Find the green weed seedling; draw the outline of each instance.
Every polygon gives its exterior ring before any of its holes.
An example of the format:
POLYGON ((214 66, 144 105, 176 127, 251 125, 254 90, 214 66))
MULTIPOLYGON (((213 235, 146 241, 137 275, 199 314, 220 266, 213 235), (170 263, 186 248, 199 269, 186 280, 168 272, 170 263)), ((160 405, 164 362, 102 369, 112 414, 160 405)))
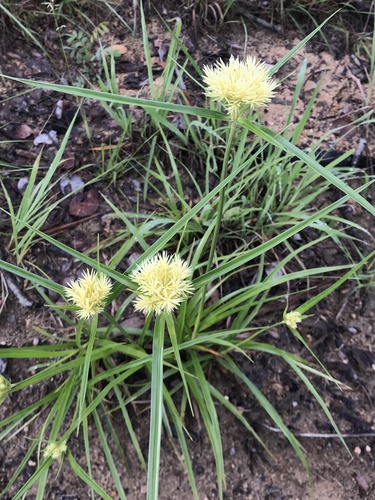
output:
POLYGON ((69 57, 73 60, 80 69, 81 75, 80 79, 75 83, 84 86, 86 81, 91 80, 101 74, 102 70, 102 63, 105 52, 100 42, 100 38, 110 31, 104 22, 96 26, 89 37, 84 31, 74 29, 66 41, 67 45, 65 48, 69 53, 69 57), (95 48, 96 44, 99 47, 95 48))
MULTIPOLYGON (((37 157, 32 167, 26 188, 18 207, 13 206, 12 201, 2 181, 0 180, 1 185, 8 205, 7 209, 1 208, 2 211, 7 212, 10 218, 11 228, 11 235, 9 240, 8 247, 15 256, 17 264, 20 265, 29 249, 39 238, 35 231, 41 229, 51 211, 61 202, 61 199, 55 200, 52 195, 52 189, 60 180, 56 173, 64 152, 74 124, 74 118, 67 131, 59 149, 46 174, 40 181, 36 181, 39 173, 41 154, 37 157)), ((71 195, 71 193, 65 196, 65 198, 71 195)))

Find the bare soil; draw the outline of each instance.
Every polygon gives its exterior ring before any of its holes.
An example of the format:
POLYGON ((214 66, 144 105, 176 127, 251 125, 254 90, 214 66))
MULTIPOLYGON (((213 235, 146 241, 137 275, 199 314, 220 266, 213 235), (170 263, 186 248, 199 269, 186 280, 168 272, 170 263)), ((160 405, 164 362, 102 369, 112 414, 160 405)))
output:
MULTIPOLYGON (((375 376, 375 294, 371 285, 356 289, 356 283, 349 283, 317 308, 313 317, 301 324, 301 333, 332 375, 349 386, 344 390, 318 379, 314 381, 345 438, 352 455, 344 448, 312 395, 285 365, 262 354, 253 354, 251 363, 238 356, 236 363, 265 394, 304 446, 311 470, 312 490, 306 472, 294 452, 250 394, 219 366, 211 365, 209 376, 249 420, 276 458, 272 460, 235 419, 222 408, 218 408, 226 467, 226 499, 273 500, 321 499, 348 500, 375 498, 375 376)), ((364 137, 368 142, 363 163, 364 172, 371 174, 375 152, 373 143, 374 131, 370 126, 351 127, 352 122, 374 106, 374 99, 368 99, 368 61, 347 53, 332 40, 331 52, 320 43, 306 45, 283 68, 278 77, 284 81, 273 102, 263 113, 263 122, 275 131, 282 131, 293 96, 302 60, 307 59, 307 72, 293 122, 296 127, 317 84, 321 85, 311 116, 301 138, 301 147, 306 147, 322 137, 322 148, 356 149, 364 137)), ((9 80, 3 80, 0 109, 1 127, 0 175, 15 204, 19 203, 18 180, 24 175, 22 166, 33 162, 43 146, 33 146, 33 139, 42 130, 58 130, 58 142, 62 139, 76 102, 71 97, 40 90, 19 94, 26 87, 9 80), (64 99, 64 117, 56 120, 54 110, 59 99, 64 99), (22 137, 25 124, 32 129, 30 136, 22 137)), ((282 32, 263 27, 246 15, 242 18, 249 34, 246 39, 238 12, 233 12, 231 23, 215 24, 212 17, 197 19, 178 2, 157 2, 157 8, 165 21, 179 14, 183 19, 183 42, 200 66, 245 51, 273 65, 302 39, 292 26, 285 26, 282 32)), ((6 75, 58 82, 69 76, 61 56, 54 24, 47 24, 42 28, 48 57, 26 41, 14 26, 7 26, 0 54, 1 72, 6 75)), ((32 307, 23 307, 11 292, 1 297, 0 348, 32 345, 42 341, 34 326, 64 333, 64 329, 29 287, 24 293, 35 303, 32 307)), ((104 239, 120 228, 118 221, 108 228, 108 206, 98 198, 96 210, 88 215, 81 213, 87 199, 73 216, 67 204, 52 213, 44 230, 84 252, 95 245, 98 233, 104 239)), ((98 164, 95 149, 103 144, 110 146, 120 140, 121 132, 97 102, 85 107, 91 138, 89 144, 82 123, 77 122, 68 144, 66 160, 70 160, 68 171, 73 174, 84 164, 98 164)), ((111 42, 125 47, 116 69, 120 92, 129 95, 149 96, 141 35, 133 37, 115 17, 109 17, 111 42)), ((193 438, 190 446, 200 499, 218 499, 214 459, 200 418, 187 417, 187 427, 193 438)), ((160 500, 192 499, 187 478, 171 443, 165 437, 161 459, 160 500)), ((39 424, 37 419, 0 447, 0 489, 4 488, 27 450, 29 441, 36 433, 39 424)), ((39 242, 30 251, 26 258, 30 269, 41 269, 57 281, 63 282, 74 270, 74 263, 64 255, 54 254, 50 246, 39 242)), ((120 434, 127 459, 121 478, 129 500, 146 499, 146 478, 124 429, 120 434)), ((49 499, 66 500, 90 498, 85 486, 64 463, 60 471, 50 477, 47 494, 49 499)), ((132 208, 137 177, 134 171, 120 176, 115 184, 102 183, 92 188, 111 197, 123 211, 132 208)), ((163 66, 158 50, 171 39, 156 11, 151 9, 147 16, 148 30, 157 81, 163 66)), ((115 499, 115 489, 92 424, 91 443, 93 474, 97 482, 115 499)), ((0 408, 1 419, 40 398, 53 388, 53 379, 48 386, 31 387, 8 398, 0 408)), ((364 253, 374 245, 373 220, 361 208, 349 203, 341 212, 341 216, 350 218, 368 230, 368 236, 359 235, 364 253)), ((306 357, 309 353, 283 328, 264 334, 263 340, 306 357)), ((141 407, 131 416, 143 450, 147 456, 148 434, 148 412, 141 407)), ((339 250, 323 246, 303 258, 328 265, 337 264, 344 258, 339 250)), ((14 383, 28 377, 32 361, 9 360, 3 372, 14 383)), ((34 456, 13 489, 2 498, 9 500, 34 471, 37 462, 34 456)), ((13 260, 6 251, 10 224, 2 214, 0 243, 6 259, 13 260)), ((41 164, 43 170, 56 154, 57 144, 44 146, 41 164)), ((131 2, 118 2, 117 10, 131 25, 133 12, 131 2)), ((70 446, 76 459, 84 466, 84 446, 78 437, 70 446)), ((203 103, 201 90, 193 85, 188 91, 192 102, 203 103)), ((137 150, 138 144, 124 141, 123 151, 124 158, 137 150)), ((90 168, 81 173, 84 180, 90 179, 90 168)), ((146 212, 155 209, 151 203, 140 208, 146 212)), ((375 199, 374 188, 366 193, 369 200, 375 199)), ((4 194, 0 192, 0 206, 6 207, 4 194)), ((70 73, 79 73, 71 61, 70 73)), ((114 415, 113 423, 118 426, 121 418, 114 415)), ((216 2, 211 3, 211 14, 217 9, 216 2)), ((35 498, 35 492, 29 492, 28 500, 35 498)), ((114 459, 119 459, 113 446, 114 459)), ((274 309, 284 309, 276 303, 274 309)))

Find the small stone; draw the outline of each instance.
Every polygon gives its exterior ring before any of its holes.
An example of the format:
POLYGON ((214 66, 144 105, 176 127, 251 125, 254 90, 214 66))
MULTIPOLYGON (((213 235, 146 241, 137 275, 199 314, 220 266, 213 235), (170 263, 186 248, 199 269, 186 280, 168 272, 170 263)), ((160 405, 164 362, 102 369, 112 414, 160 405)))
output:
POLYGON ((356 479, 357 483, 359 488, 365 492, 368 491, 369 487, 369 486, 368 482, 364 476, 358 475, 357 474, 356 479))
POLYGON ((27 177, 23 177, 19 179, 17 185, 17 189, 20 193, 22 195, 25 193, 27 186, 29 182, 29 178, 27 177))
POLYGON ((349 333, 354 335, 358 333, 358 330, 354 327, 348 327, 347 330, 349 333))
POLYGON ((0 358, 0 375, 5 373, 7 369, 8 364, 8 360, 4 358, 0 358))
POLYGON ((141 494, 146 494, 147 492, 147 485, 142 485, 140 489, 141 494))

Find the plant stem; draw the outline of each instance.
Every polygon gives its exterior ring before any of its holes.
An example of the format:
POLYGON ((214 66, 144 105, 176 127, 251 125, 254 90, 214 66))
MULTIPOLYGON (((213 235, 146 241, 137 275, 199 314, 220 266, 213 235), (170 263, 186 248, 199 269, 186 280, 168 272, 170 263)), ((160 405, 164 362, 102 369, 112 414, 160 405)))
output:
POLYGON ((76 340, 76 344, 79 349, 82 349, 81 337, 84 320, 82 319, 80 319, 77 325, 76 330, 75 338, 76 340))
MULTIPOLYGON (((209 256, 207 263, 207 273, 211 270, 214 257, 219 236, 225 200, 225 197, 230 186, 230 183, 221 189, 219 195, 219 200, 216 218, 209 256)), ((228 166, 232 143, 236 128, 236 122, 232 122, 230 129, 223 161, 222 169, 220 179, 220 183, 226 179, 228 172, 228 166)), ((198 329, 206 298, 207 284, 202 287, 202 296, 192 337, 194 340, 198 329)))
POLYGON ((148 464, 147 487, 147 500, 158 500, 159 467, 160 463, 161 432, 162 426, 163 400, 163 351, 165 323, 165 316, 162 314, 156 317, 153 340, 152 367, 151 392, 151 405, 150 428, 148 464))
MULTIPOLYGON (((207 264, 207 272, 211 270, 220 231, 222 216, 224 207, 225 197, 230 186, 231 185, 226 185, 220 192, 219 197, 219 201, 216 218, 216 224, 215 224, 209 256, 207 264)), ((226 179, 228 172, 228 166, 232 143, 234 135, 236 128, 236 122, 232 122, 230 127, 228 139, 224 156, 220 180, 221 183, 226 179)))

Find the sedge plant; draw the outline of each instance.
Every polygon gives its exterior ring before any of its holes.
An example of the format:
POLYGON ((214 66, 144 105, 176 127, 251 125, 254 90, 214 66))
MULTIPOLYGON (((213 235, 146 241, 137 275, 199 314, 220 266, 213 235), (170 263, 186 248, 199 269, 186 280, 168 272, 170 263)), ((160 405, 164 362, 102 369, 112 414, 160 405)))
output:
MULTIPOLYGON (((125 467, 127 446, 133 447, 143 468, 147 470, 147 500, 158 499, 162 426, 171 443, 178 439, 178 453, 188 476, 193 497, 200 498, 189 450, 190 437, 185 416, 199 414, 210 442, 217 475, 218 497, 223 499, 225 490, 224 458, 217 404, 231 413, 261 445, 266 446, 249 421, 209 378, 210 365, 229 374, 248 391, 288 440, 308 471, 308 464, 301 445, 253 380, 241 370, 234 356, 240 354, 246 359, 259 352, 281 359, 311 393, 346 446, 333 417, 310 378, 318 376, 332 383, 338 383, 322 366, 298 330, 313 308, 374 258, 375 252, 360 256, 359 262, 340 265, 305 267, 301 258, 303 251, 329 239, 340 247, 348 236, 336 224, 346 223, 334 217, 335 211, 351 197, 374 216, 375 210, 362 194, 372 179, 353 190, 342 175, 336 175, 335 164, 325 170, 313 157, 297 148, 297 138, 278 134, 260 124, 253 109, 267 105, 277 90, 278 83, 264 65, 251 58, 242 60, 232 57, 228 63, 221 61, 203 70, 204 89, 212 104, 208 108, 177 104, 167 91, 157 95, 163 100, 132 98, 108 92, 22 80, 26 84, 107 102, 111 106, 136 105, 144 108, 164 139, 164 152, 172 159, 166 133, 173 133, 175 126, 167 124, 170 113, 182 113, 190 127, 187 134, 213 130, 212 152, 225 151, 217 161, 218 183, 212 188, 208 178, 205 186, 194 203, 185 202, 182 182, 167 190, 169 182, 160 162, 155 165, 154 179, 164 179, 163 198, 168 209, 155 214, 123 213, 107 198, 107 203, 126 228, 106 249, 113 249, 112 258, 105 264, 58 241, 24 220, 24 227, 74 258, 83 271, 83 276, 66 287, 6 261, 0 261, 0 268, 32 282, 50 309, 70 330, 65 336, 39 326, 34 328, 45 341, 42 345, 6 349, 3 357, 35 360, 30 376, 16 382, 0 379, 0 397, 22 397, 22 391, 55 377, 56 387, 43 397, 0 421, 0 440, 6 442, 15 437, 20 429, 38 422, 26 453, 1 494, 12 491, 14 500, 21 499, 37 483, 37 500, 45 497, 48 479, 56 462, 69 467, 87 486, 91 493, 105 499, 112 497, 95 479, 90 452, 90 423, 94 422, 118 499, 126 499, 125 467), (314 199, 310 192, 296 209, 294 189, 279 190, 280 176, 266 177, 260 183, 258 168, 251 168, 265 149, 271 146, 306 170, 295 169, 293 184, 298 186, 302 176, 310 176, 306 189, 320 177, 343 193, 339 199, 318 209, 308 206, 314 199), (280 209, 278 223, 271 231, 265 231, 267 215, 258 223, 256 235, 248 222, 259 217, 251 207, 244 211, 251 182, 258 186, 271 185, 262 211, 272 215, 278 199, 280 209), (315 359, 315 364, 263 340, 264 334, 272 328, 287 327, 315 359), (134 420, 133 402, 150 394, 150 417, 148 458, 142 449, 134 420), (312 277, 318 277, 325 285, 321 291, 295 308, 289 306, 297 282, 308 293, 312 277), (234 220, 241 228, 235 244, 227 251, 222 239, 230 240, 226 213, 234 207, 240 216, 234 220), (264 320, 261 307, 276 300, 283 301, 284 311, 264 320), (25 482, 20 481, 22 470, 34 453, 39 457, 36 472, 25 482), (295 247, 292 238, 310 228, 317 230, 318 238, 295 247), (143 251, 126 270, 118 268, 134 246, 143 251), (141 327, 126 327, 121 321, 135 311, 143 318, 141 327), (257 139, 259 148, 245 153, 246 137, 250 131, 257 139), (73 436, 84 443, 85 463, 75 453, 73 436), (270 272, 267 268, 267 256, 281 248, 279 259, 270 272), (124 424, 119 432, 109 415, 116 413, 124 424), (64 302, 59 304, 52 301, 46 290, 56 292, 64 302), (141 376, 143 384, 134 385, 130 382, 135 375, 141 376), (117 363, 115 354, 121 354, 126 362, 117 363), (233 280, 240 281, 242 286, 230 287, 233 280), (253 278, 241 283, 243 275, 253 278), (123 427, 129 439, 124 440, 123 427)), ((273 74, 303 44, 305 39, 273 69, 273 74)), ((180 165, 177 161, 170 166, 177 177, 180 165)), ((151 165, 147 164, 146 180, 151 178, 151 165)), ((182 147, 189 143, 185 136, 182 147)))

